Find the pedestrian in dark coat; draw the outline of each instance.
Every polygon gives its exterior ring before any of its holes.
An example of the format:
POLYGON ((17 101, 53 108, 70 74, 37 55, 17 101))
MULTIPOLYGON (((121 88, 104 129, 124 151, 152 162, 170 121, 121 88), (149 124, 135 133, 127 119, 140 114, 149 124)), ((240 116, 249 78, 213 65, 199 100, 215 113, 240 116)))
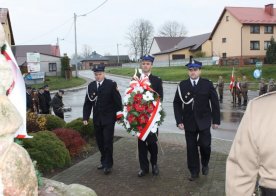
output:
POLYGON ((32 88, 29 86, 27 86, 26 91, 26 108, 27 112, 28 112, 32 111, 33 107, 32 94, 32 88))
POLYGON ((55 95, 52 100, 51 103, 51 105, 56 116, 57 116, 64 120, 64 111, 63 109, 64 105, 62 99, 62 98, 64 94, 64 90, 62 90, 60 89, 55 95))
POLYGON ((51 97, 49 89, 49 87, 50 86, 46 85, 44 87, 44 95, 46 103, 46 109, 47 107, 46 112, 48 114, 50 114, 50 109, 51 97))
POLYGON ((116 113, 122 110, 122 103, 121 96, 118 90, 117 84, 113 81, 106 78, 105 79, 104 66, 100 65, 93 68, 96 80, 90 83, 87 88, 87 92, 84 103, 83 108, 83 124, 88 126, 88 121, 91 114, 93 108, 93 123, 95 131, 96 139, 98 147, 101 153, 101 164, 96 168, 104 170, 104 174, 108 174, 112 171, 113 161, 113 144, 114 130, 116 119, 116 113))
POLYGON ((47 105, 44 94, 44 88, 42 87, 40 88, 39 89, 38 95, 39 103, 39 114, 48 114, 47 111, 47 105))
POLYGON ((211 151, 211 134, 210 130, 211 124, 213 129, 217 128, 220 123, 220 108, 217 93, 211 81, 200 77, 202 64, 200 62, 191 60, 190 63, 186 65, 188 69, 189 78, 180 82, 177 89, 173 103, 176 122, 177 127, 182 130, 185 130, 185 135, 187 147, 187 157, 188 165, 191 175, 192 176, 188 179, 192 181, 199 177, 200 167, 200 161, 198 147, 200 147, 201 162, 203 175, 208 175, 209 165, 208 167, 211 151))

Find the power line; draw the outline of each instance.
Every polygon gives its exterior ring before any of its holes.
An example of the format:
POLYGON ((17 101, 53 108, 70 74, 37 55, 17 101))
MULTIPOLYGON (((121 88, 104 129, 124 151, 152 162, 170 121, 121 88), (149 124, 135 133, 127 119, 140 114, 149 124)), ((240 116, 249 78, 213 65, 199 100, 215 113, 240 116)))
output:
POLYGON ((79 16, 84 16, 88 15, 93 12, 95 11, 104 5, 108 0, 106 0, 94 9, 84 14, 83 14, 79 16))
POLYGON ((68 32, 67 32, 63 38, 64 39, 66 39, 70 33, 74 24, 74 22, 72 22, 72 23, 68 32))

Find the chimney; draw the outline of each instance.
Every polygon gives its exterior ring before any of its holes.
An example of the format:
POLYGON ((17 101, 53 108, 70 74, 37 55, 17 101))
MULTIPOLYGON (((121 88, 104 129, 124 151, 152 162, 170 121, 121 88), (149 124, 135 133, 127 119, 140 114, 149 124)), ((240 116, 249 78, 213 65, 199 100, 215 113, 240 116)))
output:
POLYGON ((265 13, 269 14, 267 15, 273 16, 274 12, 273 14, 274 7, 273 9, 273 4, 268 4, 266 5, 265 6, 265 13))

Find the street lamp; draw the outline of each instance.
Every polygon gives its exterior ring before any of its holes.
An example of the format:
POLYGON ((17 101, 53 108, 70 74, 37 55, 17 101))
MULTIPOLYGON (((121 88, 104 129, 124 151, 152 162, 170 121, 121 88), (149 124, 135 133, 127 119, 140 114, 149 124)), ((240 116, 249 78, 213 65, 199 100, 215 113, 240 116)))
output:
POLYGON ((75 65, 76 73, 76 77, 78 77, 78 71, 77 58, 78 54, 77 56, 77 38, 76 23, 77 17, 84 16, 86 16, 86 14, 80 15, 76 15, 78 14, 74 13, 74 25, 75 39, 75 65))

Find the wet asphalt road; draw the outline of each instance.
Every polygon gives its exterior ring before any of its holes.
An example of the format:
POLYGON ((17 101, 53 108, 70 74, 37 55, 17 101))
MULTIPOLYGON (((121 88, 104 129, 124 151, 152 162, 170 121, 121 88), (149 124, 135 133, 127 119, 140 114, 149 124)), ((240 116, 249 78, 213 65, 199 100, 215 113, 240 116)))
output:
MULTIPOLYGON (((212 132, 212 137, 227 140, 233 140, 237 129, 241 119, 246 108, 245 106, 234 106, 231 102, 232 97, 227 89, 224 93, 224 100, 221 104, 221 124, 219 128, 215 130, 211 130, 212 132)), ((160 132, 165 133, 183 133, 183 131, 177 128, 175 122, 173 110, 173 100, 177 86, 177 84, 164 83, 163 82, 164 94, 163 107, 166 113, 165 121, 164 121, 159 130, 160 132)), ((65 121, 69 122, 70 121, 79 117, 82 117, 82 109, 86 92, 86 89, 83 89, 71 92, 66 92, 63 99, 65 105, 71 107, 73 111, 65 113, 65 121)), ((128 87, 130 79, 115 76, 107 75, 107 78, 111 79, 117 82, 122 97, 126 88, 128 87)), ((80 76, 89 78, 94 79, 94 74, 89 70, 79 72, 80 76)), ((257 96, 257 91, 248 91, 249 100, 257 96)), ((117 130, 124 131, 123 126, 115 124, 117 130)))

